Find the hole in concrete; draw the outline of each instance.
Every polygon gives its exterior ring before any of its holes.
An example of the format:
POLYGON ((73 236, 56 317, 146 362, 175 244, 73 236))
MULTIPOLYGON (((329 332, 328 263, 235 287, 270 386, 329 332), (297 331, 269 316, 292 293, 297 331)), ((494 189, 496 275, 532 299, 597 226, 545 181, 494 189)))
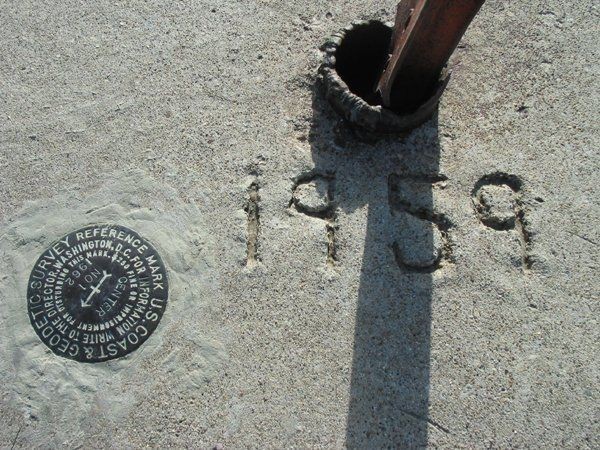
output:
POLYGON ((354 23, 332 37, 322 48, 324 52, 324 59, 319 71, 323 84, 325 97, 335 109, 356 131, 360 130, 361 140, 371 141, 377 138, 373 135, 405 133, 415 128, 431 118, 437 108, 438 102, 448 82, 449 74, 444 70, 429 98, 421 99, 417 102, 404 101, 413 94, 410 89, 405 89, 395 81, 391 94, 392 108, 383 108, 380 96, 376 91, 376 86, 389 58, 389 48, 393 29, 382 22, 377 21, 361 22, 354 23))
POLYGON ((391 28, 380 22, 370 22, 356 26, 346 33, 336 52, 336 64, 335 68, 341 78, 348 86, 351 92, 360 97, 370 104, 376 106, 381 104, 380 96, 375 91, 377 83, 387 63, 392 32, 391 28))

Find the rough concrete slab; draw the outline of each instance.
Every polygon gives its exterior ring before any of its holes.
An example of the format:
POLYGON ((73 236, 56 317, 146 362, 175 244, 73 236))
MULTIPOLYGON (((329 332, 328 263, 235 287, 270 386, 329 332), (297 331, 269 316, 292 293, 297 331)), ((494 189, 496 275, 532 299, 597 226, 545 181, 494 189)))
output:
POLYGON ((0 216, 0 293, 0 445, 10 448, 91 447, 287 448, 522 447, 598 448, 598 219, 598 7, 594 1, 486 2, 452 61, 453 75, 436 117, 405 139, 386 139, 373 144, 359 143, 320 97, 316 75, 321 56, 318 48, 329 35, 356 19, 392 19, 395 1, 340 1, 48 2, 4 1, 0 10, 0 216), (27 316, 26 281, 37 258, 52 242, 82 225, 110 221, 130 227, 149 239, 164 258, 172 284, 168 307, 156 331, 139 350, 112 362, 82 365, 53 355, 34 334, 27 316), (484 214, 498 214, 502 227, 482 219, 480 187, 486 187, 484 214))

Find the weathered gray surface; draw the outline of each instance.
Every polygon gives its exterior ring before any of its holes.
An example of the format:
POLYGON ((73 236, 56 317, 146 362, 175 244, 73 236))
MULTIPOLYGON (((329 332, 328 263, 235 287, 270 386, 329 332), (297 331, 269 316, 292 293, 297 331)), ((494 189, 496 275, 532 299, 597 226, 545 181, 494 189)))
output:
MULTIPOLYGON (((467 33, 437 117, 405 140, 388 140, 375 145, 357 144, 315 92, 314 79, 320 56, 317 48, 328 35, 358 18, 392 19, 395 1, 357 2, 262 1, 240 2, 51 2, 5 0, 0 8, 0 213, 3 217, 0 232, 0 444, 7 447, 143 447, 335 447, 435 446, 446 447, 598 447, 598 218, 598 9, 594 1, 488 1, 467 33), (28 274, 39 253, 53 240, 85 223, 116 221, 147 236, 162 254, 171 277, 171 300, 159 328, 142 348, 117 362, 83 366, 52 355, 36 337, 27 319, 25 294, 28 274), (519 180, 512 203, 518 216, 512 229, 501 231, 482 225, 475 206, 477 182, 484 178, 500 185, 519 180), (335 211, 306 215, 292 201, 294 187, 314 174, 332 182, 335 211), (248 189, 253 182, 259 186, 258 263, 246 268, 248 189), (441 259, 429 271, 425 266, 439 253, 441 259), (133 168, 142 181, 131 180, 133 168), (439 221, 433 230, 427 220, 439 221)), ((303 201, 320 209, 324 193, 302 192, 303 201)), ((501 197, 493 208, 505 208, 501 197)))

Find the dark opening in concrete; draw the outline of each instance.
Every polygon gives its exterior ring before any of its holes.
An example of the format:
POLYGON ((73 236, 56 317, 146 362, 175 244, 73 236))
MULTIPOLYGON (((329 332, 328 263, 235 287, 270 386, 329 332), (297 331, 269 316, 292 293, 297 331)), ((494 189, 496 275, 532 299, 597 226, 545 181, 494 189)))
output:
POLYGON ((348 86, 351 92, 360 97, 372 106, 381 105, 381 98, 375 91, 377 83, 387 63, 392 31, 390 27, 380 22, 373 22, 357 25, 346 33, 339 46, 336 53, 336 64, 335 68, 341 78, 348 86))
MULTIPOLYGON (((354 23, 335 34, 323 45, 324 59, 319 71, 326 98, 338 113, 357 131, 367 140, 376 139, 377 136, 388 134, 403 134, 419 126, 432 117, 449 78, 445 70, 441 75, 429 98, 417 104, 416 108, 402 101, 393 104, 393 108, 383 108, 380 96, 376 91, 377 83, 387 63, 393 29, 390 25, 377 21, 362 21, 354 23)), ((392 98, 398 98, 392 91, 392 98)))

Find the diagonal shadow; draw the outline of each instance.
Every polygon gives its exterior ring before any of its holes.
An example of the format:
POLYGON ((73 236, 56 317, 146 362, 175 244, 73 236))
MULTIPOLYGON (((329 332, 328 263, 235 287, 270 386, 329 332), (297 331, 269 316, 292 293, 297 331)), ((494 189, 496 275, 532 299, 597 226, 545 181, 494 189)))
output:
POLYGON ((335 173, 335 199, 338 216, 349 215, 361 208, 368 209, 365 235, 351 238, 364 240, 358 297, 356 301, 356 319, 346 438, 347 447, 360 449, 421 447, 426 445, 429 425, 445 430, 428 419, 432 275, 437 263, 426 267, 414 267, 425 263, 436 247, 434 232, 427 221, 434 206, 431 182, 436 180, 439 162, 439 148, 436 117, 404 138, 387 139, 373 144, 360 143, 324 100, 317 84, 313 91, 313 121, 309 138, 316 173, 335 173))

